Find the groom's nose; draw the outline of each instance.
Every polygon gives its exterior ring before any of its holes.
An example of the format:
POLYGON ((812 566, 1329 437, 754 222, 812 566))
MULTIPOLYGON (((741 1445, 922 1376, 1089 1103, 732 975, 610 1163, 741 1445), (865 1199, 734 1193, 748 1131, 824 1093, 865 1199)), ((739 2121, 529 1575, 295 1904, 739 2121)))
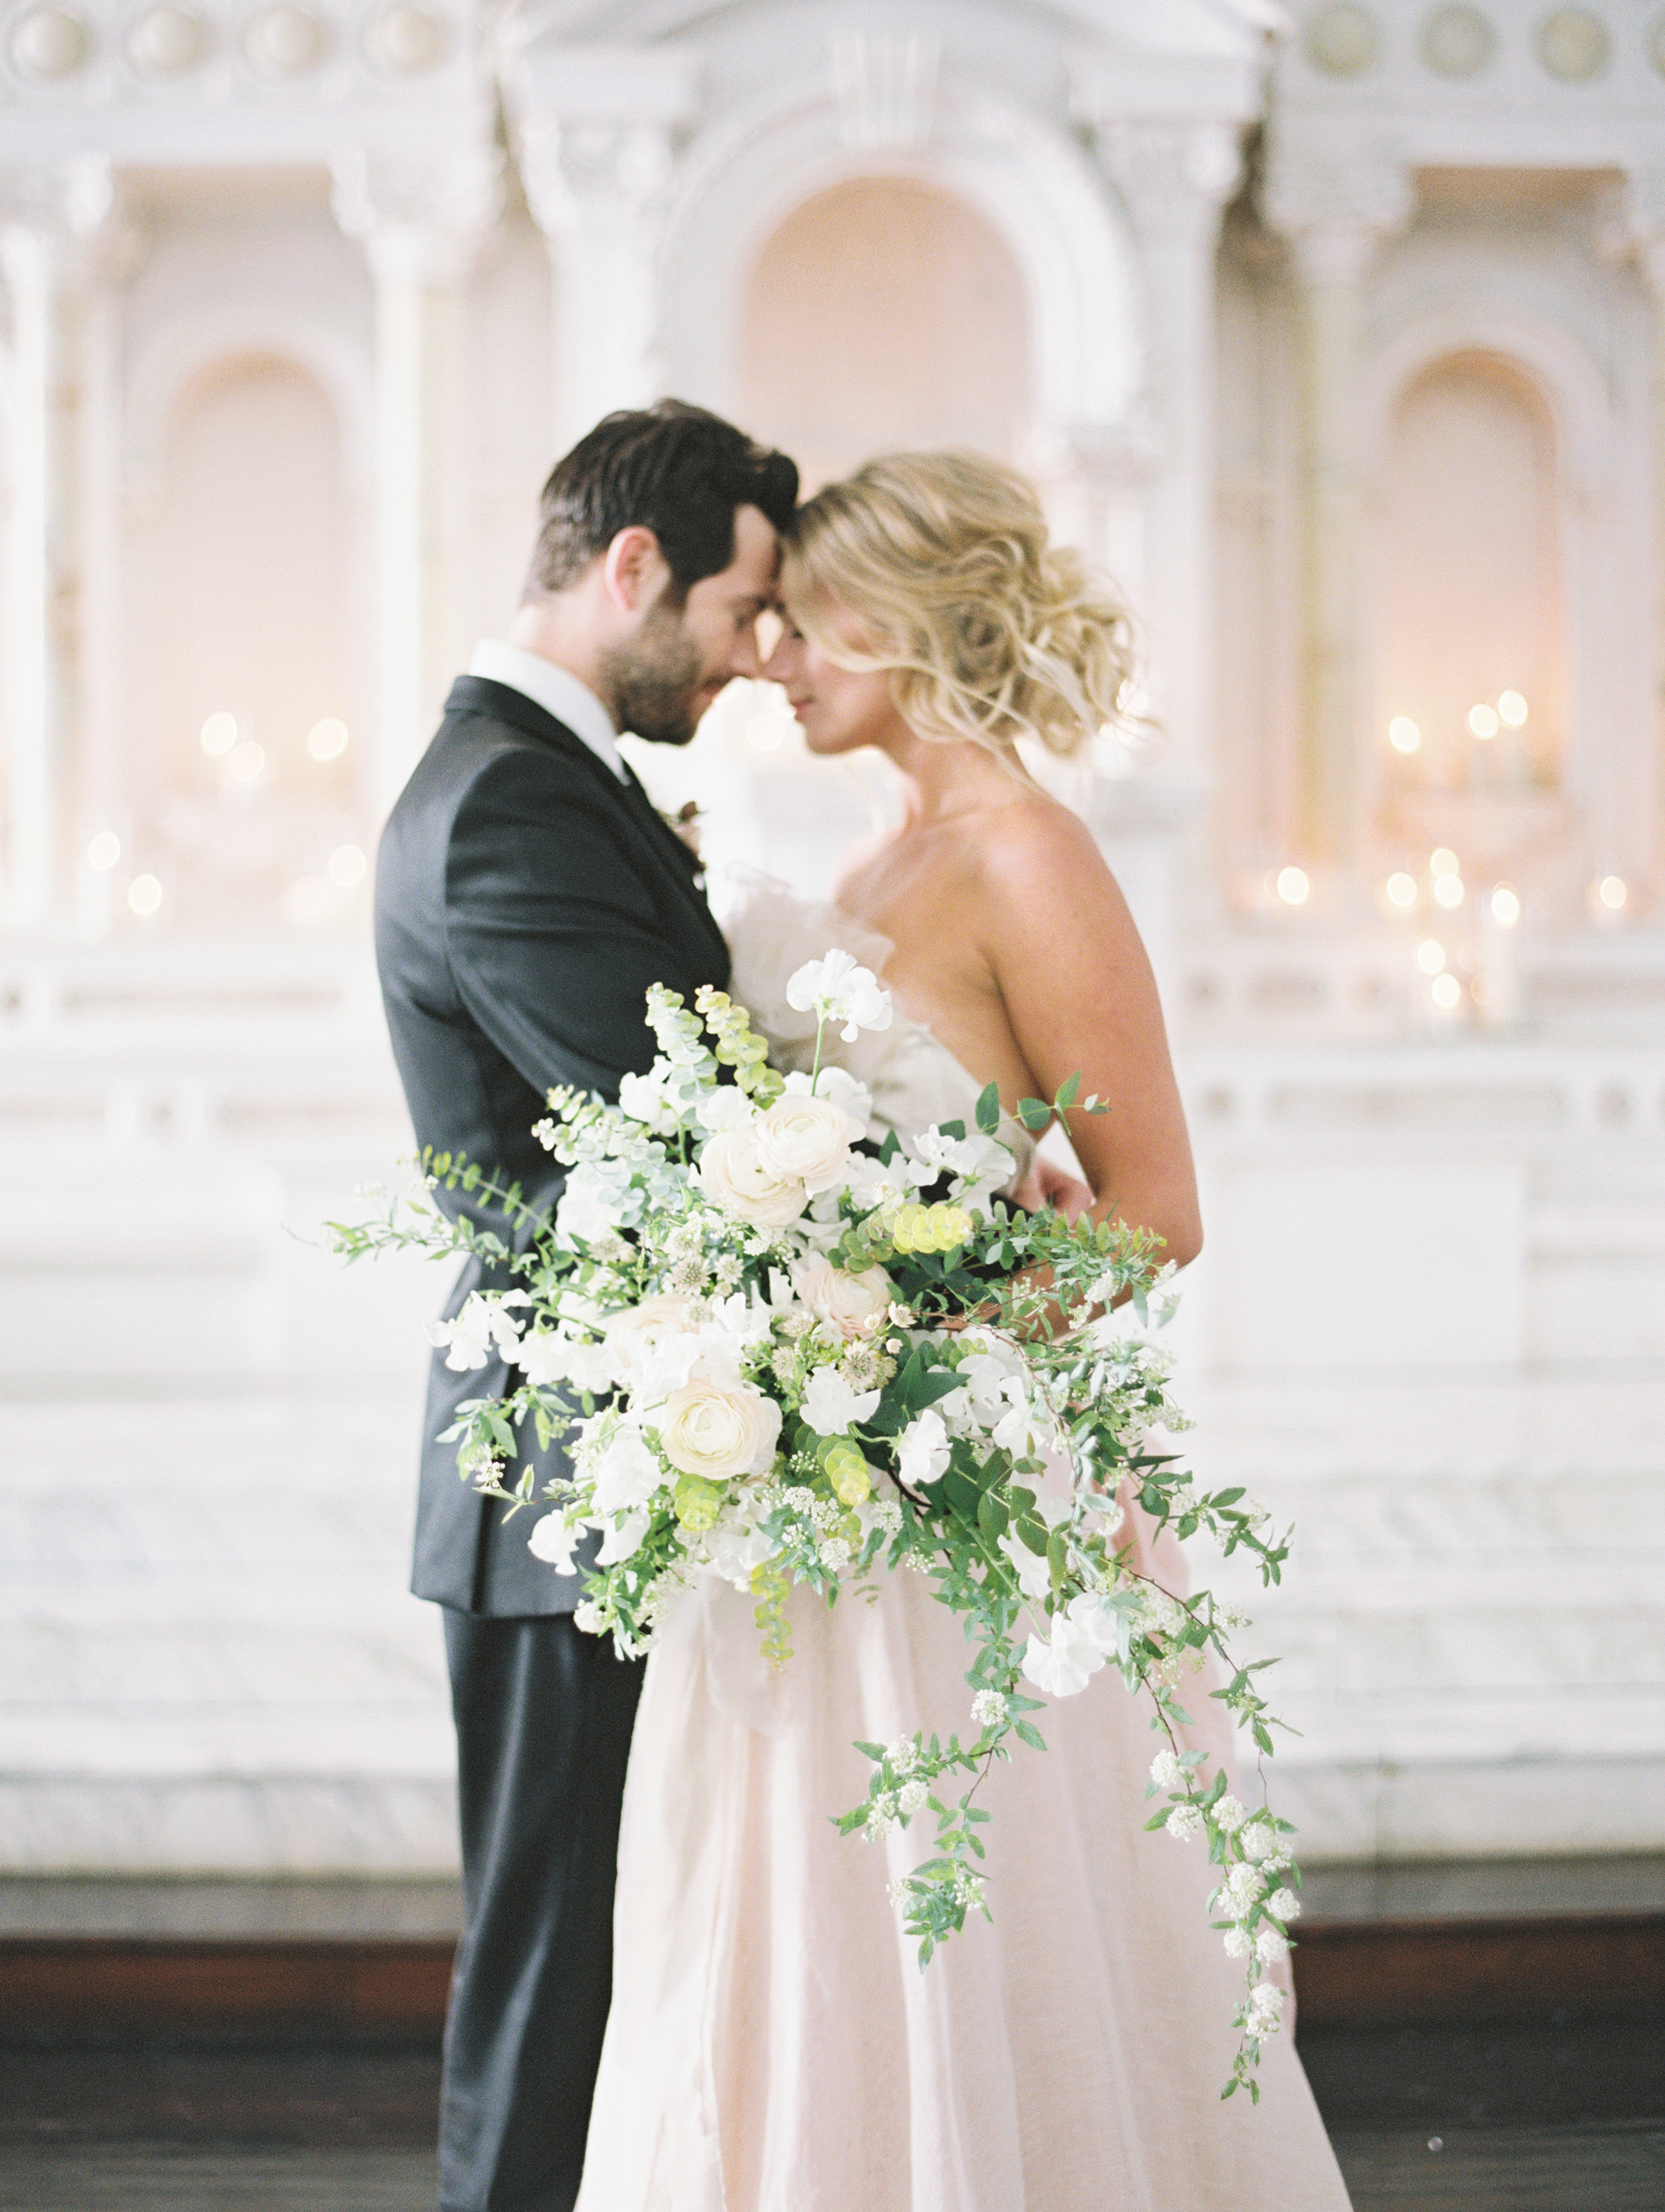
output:
POLYGON ((730 672, 734 676, 756 678, 760 674, 762 665, 758 642, 756 622, 744 625, 737 632, 729 661, 730 672))

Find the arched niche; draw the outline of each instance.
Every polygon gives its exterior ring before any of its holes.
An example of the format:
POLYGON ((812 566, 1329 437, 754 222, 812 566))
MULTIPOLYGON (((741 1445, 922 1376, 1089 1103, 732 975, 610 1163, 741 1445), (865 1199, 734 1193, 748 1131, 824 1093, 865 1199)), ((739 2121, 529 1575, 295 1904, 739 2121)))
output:
POLYGON ((813 194, 789 213, 762 243, 754 259, 741 313, 741 417, 755 434, 793 453, 810 489, 877 451, 960 445, 1014 458, 1032 417, 1029 319, 1023 274, 994 224, 961 197, 914 176, 852 176, 813 194))
POLYGON ((1567 646, 1557 427, 1541 386, 1518 362, 1496 351, 1466 348, 1427 362, 1403 385, 1383 435, 1376 591, 1375 739, 1390 790, 1526 795, 1556 792, 1562 781, 1567 713, 1567 646))
POLYGON ((147 847, 135 856, 163 877, 176 922, 275 924, 297 881, 327 884, 329 857, 355 837, 357 763, 367 737, 360 664, 364 628, 357 602, 356 503, 344 463, 339 410, 312 368, 286 353, 251 346, 202 362, 174 389, 148 472, 142 532, 134 546, 130 593, 138 686, 129 786, 147 847), (349 733, 343 750, 309 742, 321 722, 341 721, 349 733), (222 719, 205 745, 209 718, 222 719))
POLYGON ((1001 241, 1021 277, 1030 424, 1044 439, 1083 431, 1095 435, 1126 423, 1137 405, 1147 346, 1140 264, 1125 217, 1077 141, 998 94, 963 85, 943 101, 922 143, 855 151, 820 73, 783 78, 696 137, 677 163, 657 312, 667 386, 735 413, 747 371, 742 352, 745 307, 765 243, 796 210, 844 184, 886 177, 934 189, 974 211, 1001 241))

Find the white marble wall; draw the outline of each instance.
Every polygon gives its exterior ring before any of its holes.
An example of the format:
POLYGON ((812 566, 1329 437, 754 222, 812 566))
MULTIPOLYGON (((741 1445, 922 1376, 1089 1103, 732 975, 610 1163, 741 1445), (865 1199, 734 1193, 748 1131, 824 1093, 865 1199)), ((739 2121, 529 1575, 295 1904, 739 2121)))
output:
MULTIPOLYGON (((440 1295, 432 1269, 339 1268, 308 1241, 408 1141, 361 966, 276 955, 239 1015, 222 962, 202 951, 136 971, 110 962, 8 970, 9 1049, 0 1082, 0 1866, 44 1870, 442 1872, 453 1863, 449 1733, 437 1620, 404 1589, 426 1316, 440 1295)), ((1645 1849, 1665 1812, 1665 1165, 1659 1142, 1665 1048, 1582 1040, 1250 1043, 1191 1018, 1179 1044, 1211 1232, 1175 1329, 1199 1473, 1246 1482, 1299 1535, 1285 1589, 1251 1598, 1256 1647, 1282 1652, 1278 1700, 1295 1728, 1269 1778, 1315 1857, 1645 1849)), ((1200 954, 1181 972, 1178 999, 1204 1003, 1211 970, 1200 954)))

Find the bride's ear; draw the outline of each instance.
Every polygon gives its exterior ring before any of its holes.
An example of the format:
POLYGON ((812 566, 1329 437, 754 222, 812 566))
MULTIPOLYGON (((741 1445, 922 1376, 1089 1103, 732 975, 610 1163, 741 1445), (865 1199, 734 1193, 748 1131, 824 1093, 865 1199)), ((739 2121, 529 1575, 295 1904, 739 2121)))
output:
POLYGON ((630 526, 614 535, 602 558, 602 580, 607 597, 621 611, 639 613, 656 599, 670 576, 655 532, 645 526, 630 526))

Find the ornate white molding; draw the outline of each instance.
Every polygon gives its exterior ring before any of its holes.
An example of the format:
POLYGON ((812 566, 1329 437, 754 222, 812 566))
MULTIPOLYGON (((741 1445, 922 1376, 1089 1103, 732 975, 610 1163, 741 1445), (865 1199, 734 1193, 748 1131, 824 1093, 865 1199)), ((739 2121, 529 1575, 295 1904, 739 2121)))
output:
POLYGON ((598 224, 609 229, 652 220, 662 210, 675 159, 669 133, 663 125, 602 119, 537 119, 524 122, 519 131, 520 173, 531 212, 546 236, 555 238, 578 227, 598 224))
POLYGON ((1242 174, 1242 156, 1238 128, 1229 121, 1135 121, 1105 122, 1095 133, 1100 160, 1126 202, 1141 234, 1147 239, 1190 236, 1200 228, 1211 233, 1242 174))
POLYGON ((59 246, 83 243, 95 236, 111 215, 115 200, 112 166, 106 155, 89 152, 62 163, 0 169, 0 225, 8 230, 21 228, 59 246))
POLYGON ((1309 283, 1357 283, 1383 242, 1405 227, 1415 210, 1416 194, 1408 166, 1396 155, 1379 148, 1317 147, 1310 144, 1287 149, 1275 146, 1262 197, 1262 211, 1269 226, 1287 237, 1309 283))
POLYGON ((884 28, 835 35, 828 42, 828 58, 843 143, 847 149, 857 152, 917 149, 929 141, 935 119, 941 53, 941 40, 920 31, 884 28))
POLYGON ((373 154, 358 147, 338 153, 332 164, 332 208, 343 231, 365 243, 377 279, 452 284, 463 278, 479 244, 499 215, 503 203, 502 155, 495 146, 477 143, 455 147, 437 159, 373 154))

